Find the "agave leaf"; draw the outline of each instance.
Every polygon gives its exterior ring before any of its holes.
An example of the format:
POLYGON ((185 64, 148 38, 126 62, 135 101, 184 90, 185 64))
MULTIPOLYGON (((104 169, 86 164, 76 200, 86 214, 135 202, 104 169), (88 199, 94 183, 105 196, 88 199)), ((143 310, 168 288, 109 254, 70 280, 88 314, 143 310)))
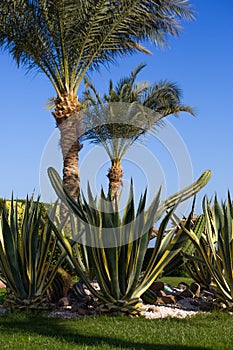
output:
POLYGON ((42 214, 39 199, 34 203, 32 198, 26 200, 22 217, 22 221, 18 225, 18 215, 19 203, 14 201, 12 197, 11 210, 7 217, 6 209, 2 216, 0 230, 0 267, 6 281, 13 294, 10 301, 14 307, 36 308, 41 306, 45 301, 44 293, 54 278, 59 266, 66 257, 66 253, 64 249, 59 258, 56 267, 52 267, 52 257, 48 258, 50 244, 53 234, 50 224, 42 219, 42 214))
MULTIPOLYGON (((159 204, 160 189, 151 204, 147 210, 145 210, 146 197, 146 192, 141 196, 135 218, 134 196, 132 183, 129 193, 129 198, 124 212, 121 219, 116 200, 110 201, 109 197, 105 195, 102 189, 99 202, 95 201, 89 187, 88 192, 88 202, 83 194, 76 203, 65 190, 64 191, 68 203, 73 212, 81 219, 85 218, 84 224, 89 246, 83 247, 83 251, 87 251, 88 258, 95 271, 95 274, 101 290, 101 292, 93 291, 94 294, 105 303, 109 303, 107 309, 111 310, 120 308, 124 312, 136 305, 141 295, 151 284, 155 279, 163 270, 169 261, 180 251, 182 247, 187 241, 187 236, 181 226, 178 231, 174 230, 164 237, 165 229, 176 206, 170 204, 176 200, 182 200, 201 187, 209 176, 203 176, 193 185, 194 190, 190 187, 180 192, 167 201, 159 204), (155 248, 152 259, 142 278, 141 277, 142 267, 145 255, 150 239, 151 231, 156 220, 163 215, 163 210, 168 208, 171 205, 171 209, 164 218, 160 226, 155 248)), ((60 239, 79 275, 84 281, 90 290, 94 290, 86 277, 78 259, 72 255, 72 248, 62 237, 60 239)), ((52 184, 56 186, 61 186, 61 182, 53 180, 52 184)), ((185 224, 188 228, 191 220, 191 214, 185 224)), ((60 187, 57 193, 61 193, 64 190, 60 187)), ((49 174, 54 172, 51 168, 49 174)))

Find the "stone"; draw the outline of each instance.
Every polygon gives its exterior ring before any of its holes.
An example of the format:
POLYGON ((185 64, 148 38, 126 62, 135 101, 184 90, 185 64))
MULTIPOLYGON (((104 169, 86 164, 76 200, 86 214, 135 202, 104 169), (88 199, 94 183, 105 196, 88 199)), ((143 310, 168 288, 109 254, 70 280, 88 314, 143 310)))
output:
POLYGON ((160 290, 156 292, 156 294, 159 298, 159 296, 164 297, 162 296, 167 296, 167 294, 164 290, 160 290))
POLYGON ((77 302, 73 304, 72 307, 72 312, 78 312, 78 309, 85 309, 86 308, 86 304, 84 303, 77 302))
POLYGON ((183 290, 180 294, 181 297, 190 298, 194 298, 195 296, 193 292, 188 288, 187 288, 183 290))
POLYGON ((68 306, 69 305, 69 301, 68 297, 64 297, 60 299, 59 298, 58 305, 58 306, 65 307, 63 306, 68 306))
POLYGON ((10 307, 10 303, 9 302, 5 300, 2 305, 1 304, 2 309, 9 309, 10 307))
POLYGON ((88 309, 78 308, 77 311, 77 313, 81 316, 89 315, 90 313, 88 309))
POLYGON ((213 306, 213 302, 207 301, 202 300, 201 302, 200 300, 200 304, 199 306, 201 311, 205 311, 208 312, 212 310, 213 306))
POLYGON ((158 291, 164 290, 164 283, 159 281, 155 281, 155 283, 154 281, 150 287, 150 289, 156 293, 156 295, 158 291))
POLYGON ((216 297, 216 293, 211 292, 206 290, 205 289, 202 293, 203 296, 209 299, 214 299, 216 297))
POLYGON ((195 282, 194 282, 190 284, 189 289, 194 295, 195 297, 199 298, 200 296, 200 294, 201 288, 199 284, 195 282))
POLYGON ((189 286, 188 284, 184 282, 180 282, 177 287, 178 289, 183 290, 187 289, 189 286))
POLYGON ((150 305, 147 309, 146 311, 149 312, 158 312, 159 310, 158 306, 152 305, 150 305))
POLYGON ((76 303, 72 305, 72 307, 71 311, 75 313, 77 313, 82 316, 85 315, 89 315, 90 313, 91 312, 87 309, 85 304, 81 303, 76 303))
POLYGON ((156 303, 157 304, 176 304, 176 297, 172 295, 165 295, 167 296, 162 296, 157 298, 156 303))

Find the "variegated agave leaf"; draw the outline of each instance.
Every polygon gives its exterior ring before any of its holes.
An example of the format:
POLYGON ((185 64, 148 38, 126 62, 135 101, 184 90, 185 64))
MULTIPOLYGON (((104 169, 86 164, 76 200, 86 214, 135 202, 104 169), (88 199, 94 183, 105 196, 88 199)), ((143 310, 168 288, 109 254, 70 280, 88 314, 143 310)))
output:
MULTIPOLYGON (((140 304, 140 297, 161 273, 166 265, 180 250, 187 240, 183 228, 171 231, 163 237, 175 206, 172 207, 162 220, 151 260, 142 277, 141 275, 144 258, 150 239, 151 233, 155 220, 163 215, 162 208, 166 209, 171 205, 169 200, 161 205, 159 200, 160 192, 159 190, 150 206, 146 210, 146 191, 141 197, 137 208, 135 210, 133 185, 131 185, 128 202, 122 216, 120 214, 115 200, 111 201, 102 191, 100 201, 94 200, 89 188, 88 201, 83 194, 76 203, 62 185, 60 177, 54 169, 49 168, 48 173, 53 186, 60 198, 66 200, 71 209, 80 219, 85 227, 86 241, 80 243, 95 271, 96 278, 101 288, 101 292, 94 290, 83 270, 81 265, 72 252, 72 248, 57 230, 56 234, 63 244, 78 273, 90 289, 102 302, 101 310, 117 313, 135 314, 140 304)), ((191 192, 191 188, 185 190, 186 199, 191 192)), ((199 182, 195 188, 200 187, 199 182)), ((179 193, 177 200, 181 198, 179 193)))
MULTIPOLYGON (((0 226, 0 268, 7 285, 12 292, 9 301, 13 307, 32 309, 42 309, 50 306, 45 301, 46 299, 45 292, 52 282, 60 265, 64 260, 66 256, 64 249, 59 258, 56 266, 53 266, 53 254, 57 247, 61 248, 56 236, 53 234, 52 227, 49 221, 42 218, 41 211, 41 207, 39 201, 34 202, 32 198, 26 200, 22 221, 19 225, 18 216, 18 203, 14 201, 12 196, 10 212, 8 213, 5 204, 3 207, 0 226)), ((56 206, 51 213, 51 217, 55 220, 56 206)))

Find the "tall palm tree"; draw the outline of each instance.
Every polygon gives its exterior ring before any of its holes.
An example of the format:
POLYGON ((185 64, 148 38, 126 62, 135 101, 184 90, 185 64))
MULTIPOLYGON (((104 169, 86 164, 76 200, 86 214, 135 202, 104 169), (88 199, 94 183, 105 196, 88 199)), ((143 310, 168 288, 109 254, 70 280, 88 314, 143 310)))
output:
POLYGON ((53 115, 60 131, 63 160, 63 182, 73 197, 77 198, 79 190, 78 153, 82 146, 79 141, 80 131, 80 105, 77 95, 81 83, 86 72, 91 69, 99 69, 100 66, 115 62, 118 57, 137 52, 150 53, 141 43, 149 39, 157 45, 166 44, 168 35, 178 36, 180 29, 180 23, 182 19, 192 20, 195 16, 189 0, 122 0, 116 1, 108 0, 5 0, 0 2, 0 46, 9 53, 16 61, 18 65, 23 66, 28 70, 42 71, 52 83, 57 95, 53 100, 53 115))
POLYGON ((145 66, 143 63, 133 70, 129 76, 123 78, 114 86, 113 81, 110 79, 108 91, 101 97, 94 85, 85 76, 85 89, 82 100, 83 110, 83 123, 86 129, 82 139, 87 139, 93 143, 97 143, 102 144, 111 160, 111 166, 108 172, 109 184, 109 192, 112 198, 115 196, 119 197, 123 174, 121 162, 125 154, 131 145, 142 135, 161 124, 166 116, 173 115, 177 116, 182 112, 186 112, 194 115, 194 111, 192 107, 181 103, 182 92, 176 84, 165 80, 157 82, 152 85, 148 81, 135 82, 138 74, 145 66))

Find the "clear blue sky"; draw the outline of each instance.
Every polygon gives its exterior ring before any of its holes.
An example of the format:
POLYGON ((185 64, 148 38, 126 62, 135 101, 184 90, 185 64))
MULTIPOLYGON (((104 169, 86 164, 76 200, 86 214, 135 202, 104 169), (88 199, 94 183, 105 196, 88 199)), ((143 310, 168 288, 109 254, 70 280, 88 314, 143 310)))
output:
MULTIPOLYGON (((167 79, 178 83, 184 94, 183 103, 189 104, 196 108, 197 114, 196 118, 184 114, 178 119, 169 116, 169 121, 182 139, 190 156, 192 165, 194 180, 206 169, 211 169, 213 173, 212 179, 199 196, 200 200, 205 193, 210 197, 216 192, 220 198, 225 199, 228 188, 233 193, 233 110, 232 106, 233 96, 233 2, 229 0, 216 1, 210 0, 193 0, 192 2, 197 12, 197 18, 195 22, 184 23, 184 30, 179 39, 170 39, 170 48, 162 50, 149 47, 154 52, 152 56, 139 54, 120 60, 118 66, 111 66, 109 71, 103 68, 100 73, 90 75, 102 92, 111 77, 114 81, 129 73, 138 63, 145 62, 147 66, 140 75, 140 80, 148 80, 152 82, 162 79, 167 79)), ((18 69, 10 57, 5 54, 0 56, 0 64, 1 82, 0 87, 1 109, 0 148, 1 171, 0 176, 0 197, 10 198, 12 190, 17 198, 24 198, 35 189, 35 193, 40 193, 39 177, 41 170, 40 166, 43 152, 49 139, 54 132, 55 126, 54 119, 46 108, 46 102, 49 97, 55 97, 55 93, 47 78, 40 74, 35 76, 32 74, 26 75, 22 68, 18 69)), ((177 188, 176 164, 170 165, 166 163, 166 159, 163 155, 164 150, 151 138, 146 143, 146 147, 157 157, 162 172, 166 179, 167 194, 174 192, 177 188)), ((140 183, 140 170, 135 170, 126 164, 125 177, 127 181, 131 176, 135 178, 137 188, 144 190, 144 182, 140 183)), ((95 181, 106 185, 105 176, 109 163, 103 165, 95 181)), ((158 183, 157 171, 152 168, 146 176, 152 176, 158 183)), ((87 155, 84 151, 80 161, 85 163, 87 155)), ((85 188, 86 179, 82 178, 82 184, 85 188)), ((186 167, 184 163, 181 168, 186 171, 186 167)), ((86 152, 92 148, 86 146, 86 152)))

